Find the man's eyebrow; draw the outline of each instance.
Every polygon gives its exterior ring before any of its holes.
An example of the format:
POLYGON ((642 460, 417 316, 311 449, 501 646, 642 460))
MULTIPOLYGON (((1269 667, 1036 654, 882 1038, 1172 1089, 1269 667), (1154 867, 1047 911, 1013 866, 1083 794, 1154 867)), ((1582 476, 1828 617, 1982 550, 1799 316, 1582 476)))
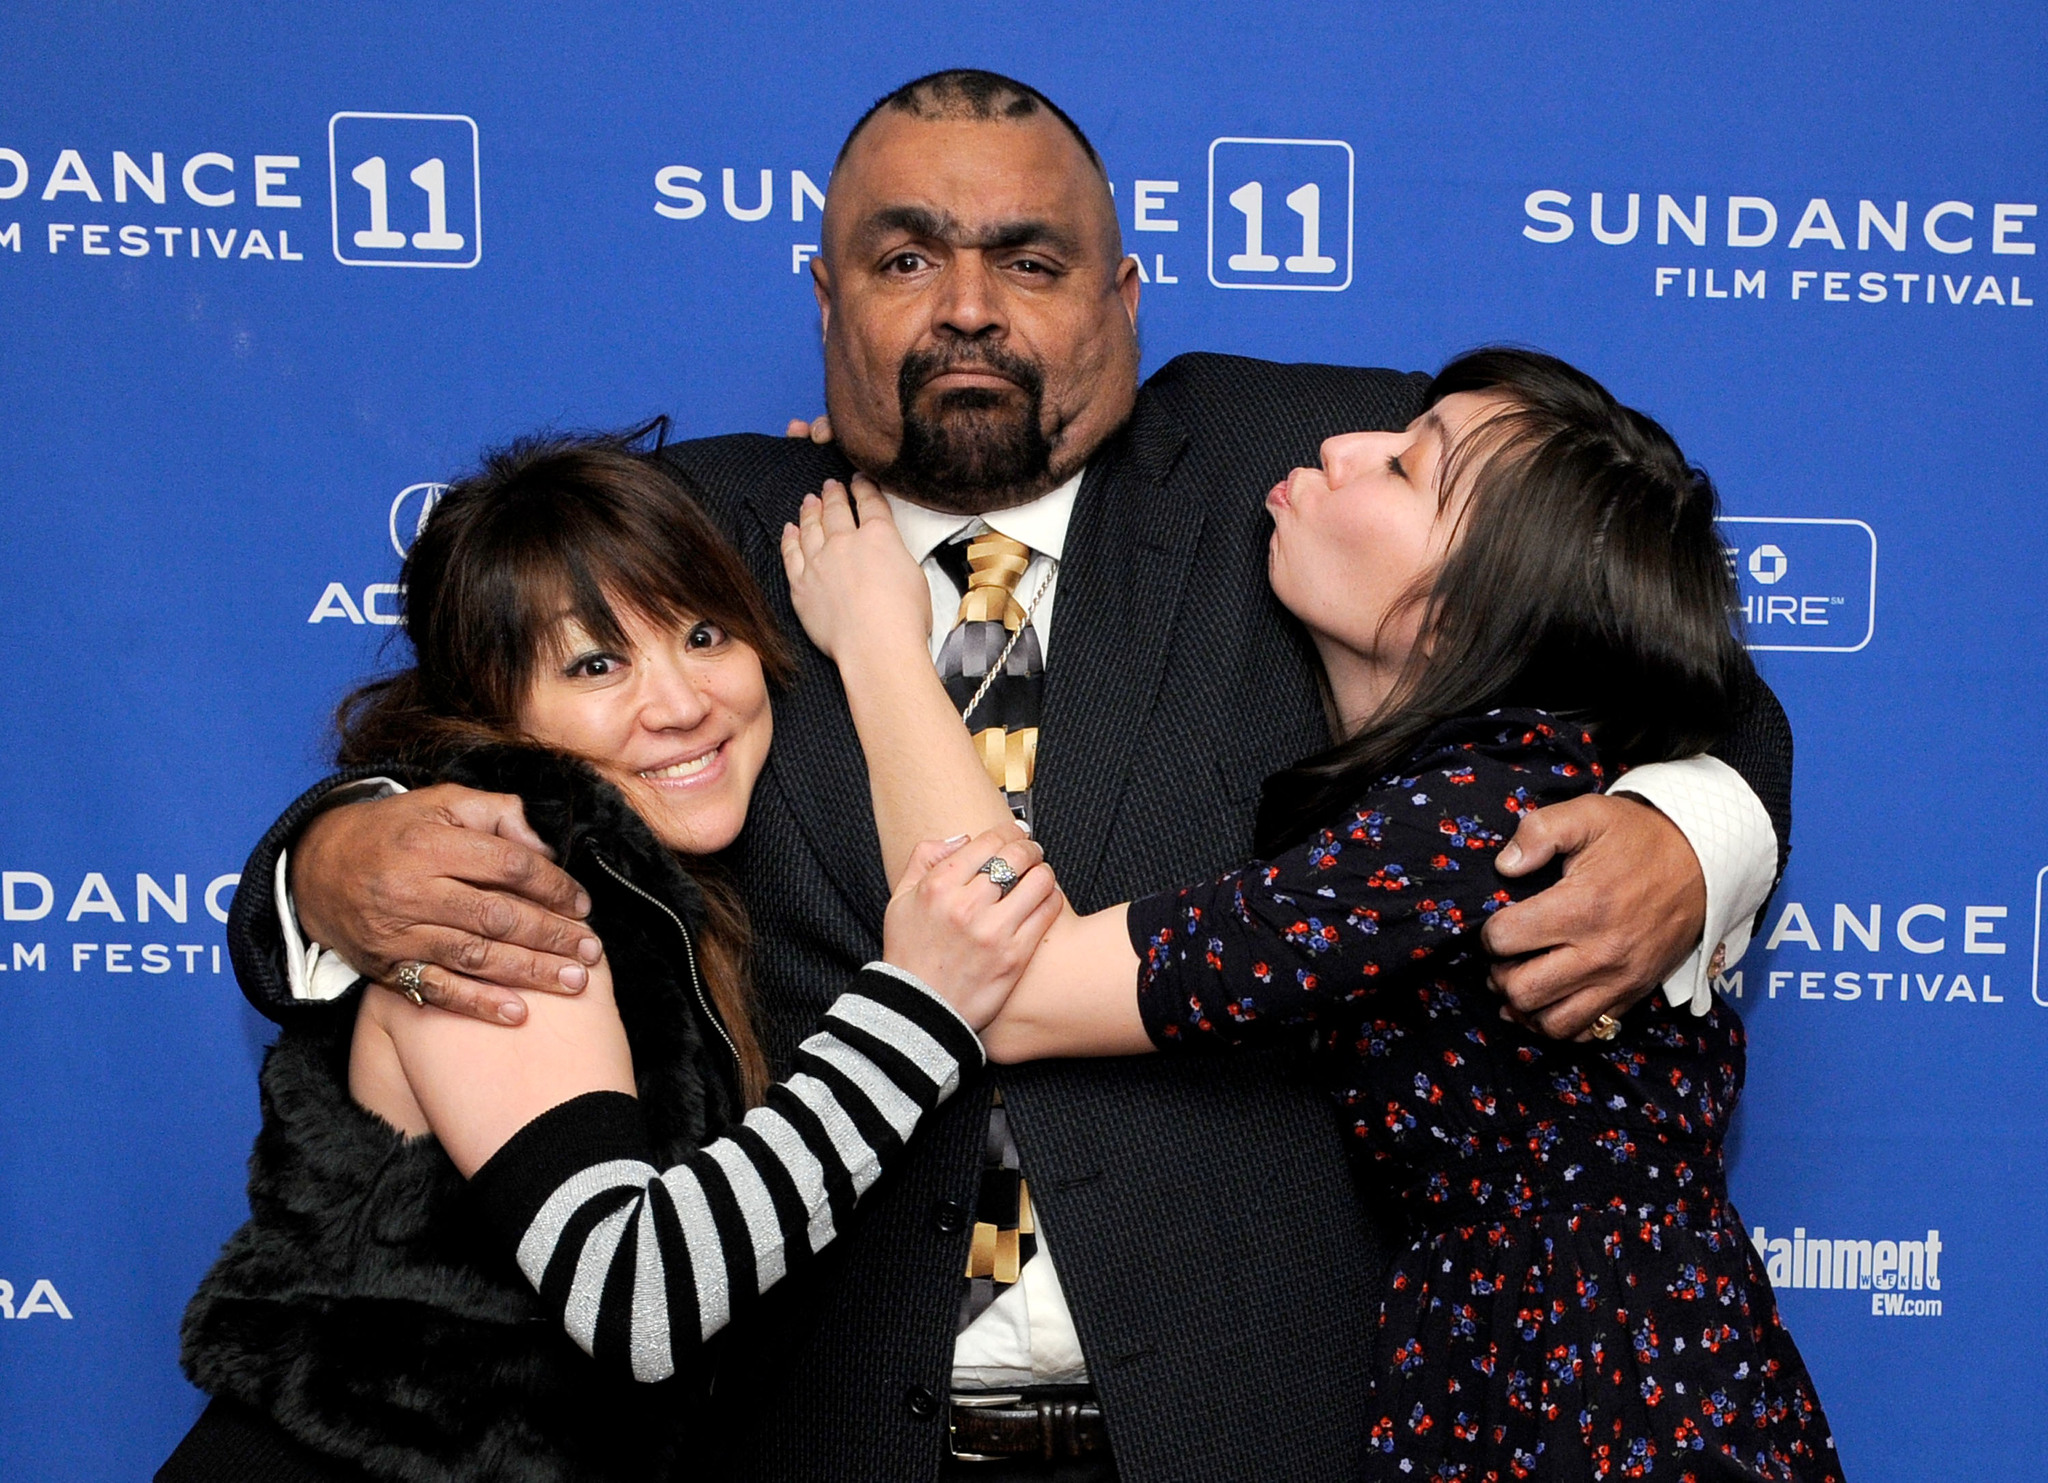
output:
POLYGON ((861 235, 865 238, 899 232, 920 237, 949 240, 960 231, 958 221, 948 214, 912 204, 879 208, 862 222, 861 235))
POLYGON ((1002 250, 1032 246, 1042 246, 1057 252, 1072 254, 1078 252, 1078 240, 1073 234, 1050 222, 1036 219, 1024 219, 1016 221, 997 223, 985 228, 971 245, 986 250, 1002 250))
POLYGON ((992 223, 970 232, 952 215, 914 204, 879 208, 863 222, 862 238, 872 238, 896 232, 939 241, 953 247, 996 251, 1035 246, 1070 255, 1078 252, 1079 243, 1075 235, 1047 220, 1029 218, 992 223))

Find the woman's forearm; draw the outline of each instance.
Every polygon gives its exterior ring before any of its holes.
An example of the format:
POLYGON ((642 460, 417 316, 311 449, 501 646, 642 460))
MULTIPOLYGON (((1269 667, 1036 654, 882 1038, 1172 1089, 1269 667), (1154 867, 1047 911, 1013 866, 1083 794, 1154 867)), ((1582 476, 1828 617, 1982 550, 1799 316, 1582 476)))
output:
POLYGON ((1043 939, 1028 969, 995 1019, 980 1032, 990 1060, 1004 1064, 1046 1058, 1133 1055, 1155 1050, 1140 1016, 1136 991, 1139 961, 1126 933, 1126 906, 1121 905, 1083 917, 1068 908, 1043 939))
POLYGON ((1011 812, 985 770, 925 648, 878 640, 848 646, 840 661, 841 676, 868 765, 872 797, 887 877, 892 888, 898 883, 918 842, 980 832, 1011 822, 1011 812))

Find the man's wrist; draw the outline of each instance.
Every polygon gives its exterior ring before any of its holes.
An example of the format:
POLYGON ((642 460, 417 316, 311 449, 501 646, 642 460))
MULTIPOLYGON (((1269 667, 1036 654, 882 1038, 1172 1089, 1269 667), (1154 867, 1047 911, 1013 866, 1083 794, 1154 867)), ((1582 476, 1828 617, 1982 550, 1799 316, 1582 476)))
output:
POLYGON ((1630 795, 1656 809, 1680 831, 1693 851, 1707 892, 1702 933, 1691 952, 1664 981, 1666 995, 1673 1004, 1690 1004, 1696 1013, 1704 1013, 1712 1001, 1715 956, 1719 954, 1723 974, 1737 962, 1748 943, 1750 922, 1771 888, 1776 871, 1777 841, 1768 813, 1741 775, 1716 758, 1701 756, 1635 768, 1612 785, 1612 794, 1630 795))
MULTIPOLYGON (((306 925, 298 912, 290 874, 295 852, 281 849, 276 869, 274 894, 287 967, 287 982, 294 1001, 317 1002, 344 997, 364 976, 332 949, 323 947, 306 925)), ((392 778, 374 777, 337 785, 322 801, 322 812, 307 824, 301 838, 337 807, 385 798, 409 791, 392 778)))

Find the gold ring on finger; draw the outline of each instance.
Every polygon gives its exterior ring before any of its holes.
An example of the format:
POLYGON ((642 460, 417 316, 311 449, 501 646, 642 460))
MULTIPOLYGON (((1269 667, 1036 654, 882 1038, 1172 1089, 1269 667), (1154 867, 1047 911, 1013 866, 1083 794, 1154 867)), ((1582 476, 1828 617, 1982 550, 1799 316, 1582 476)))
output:
POLYGON ((1620 1021, 1610 1014, 1602 1012, 1590 1027, 1590 1033, 1594 1038, 1604 1041, 1610 1041, 1619 1034, 1621 1027, 1620 1021))

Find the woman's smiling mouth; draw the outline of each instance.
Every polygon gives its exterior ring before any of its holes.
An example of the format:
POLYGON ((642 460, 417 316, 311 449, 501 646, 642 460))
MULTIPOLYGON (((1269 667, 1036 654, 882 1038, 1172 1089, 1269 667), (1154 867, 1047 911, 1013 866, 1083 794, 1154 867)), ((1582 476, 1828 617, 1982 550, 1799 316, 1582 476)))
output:
POLYGON ((701 782, 719 770, 724 756, 724 745, 723 741, 717 746, 697 756, 651 769, 641 770, 636 774, 641 780, 658 785, 688 785, 701 782))

